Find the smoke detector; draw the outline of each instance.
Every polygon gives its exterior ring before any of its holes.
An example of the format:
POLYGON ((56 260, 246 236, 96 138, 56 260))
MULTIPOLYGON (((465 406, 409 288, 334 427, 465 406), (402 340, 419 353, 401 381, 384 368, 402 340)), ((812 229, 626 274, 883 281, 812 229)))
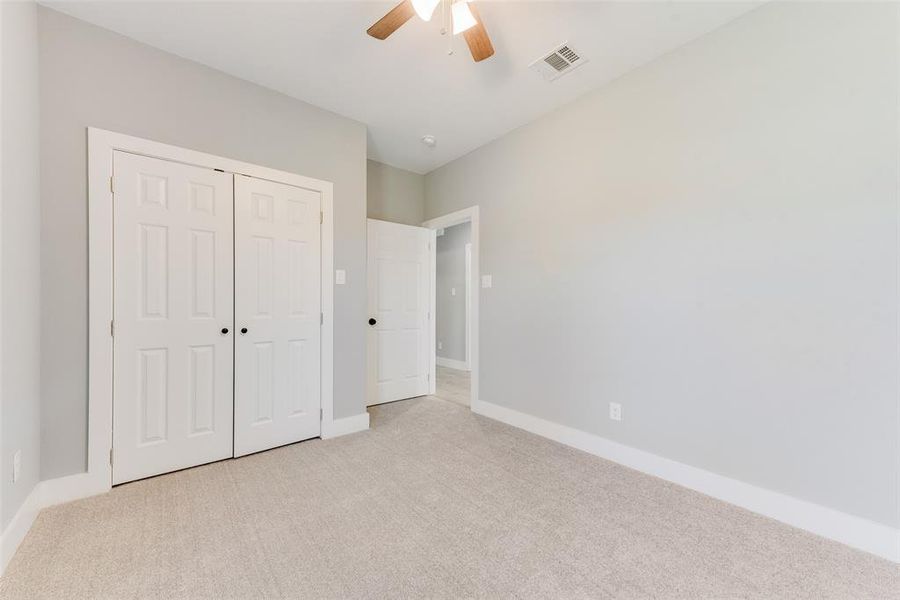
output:
POLYGON ((431 135, 426 135, 421 138, 421 142, 425 145, 430 148, 434 148, 436 145, 436 140, 435 136, 431 135))
POLYGON ((571 71, 585 63, 587 59, 573 48, 567 42, 558 46, 529 65, 532 70, 537 71, 546 81, 552 81, 571 71))

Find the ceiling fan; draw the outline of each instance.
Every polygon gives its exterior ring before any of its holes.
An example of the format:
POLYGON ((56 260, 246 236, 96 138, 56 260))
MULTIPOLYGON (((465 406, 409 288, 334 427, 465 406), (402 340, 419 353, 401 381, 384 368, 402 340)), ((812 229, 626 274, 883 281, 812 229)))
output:
POLYGON ((479 62, 493 55, 495 50, 477 10, 468 0, 403 0, 366 31, 369 35, 383 41, 416 14, 425 21, 429 21, 438 5, 444 2, 444 8, 449 6, 452 23, 452 35, 462 33, 475 62, 479 62))

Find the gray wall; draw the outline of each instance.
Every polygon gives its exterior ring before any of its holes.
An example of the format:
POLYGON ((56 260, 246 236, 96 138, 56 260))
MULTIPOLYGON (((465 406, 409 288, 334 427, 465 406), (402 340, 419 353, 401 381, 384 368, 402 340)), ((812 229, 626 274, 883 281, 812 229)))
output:
POLYGON ((898 510, 898 174, 898 9, 895 4, 771 3, 426 176, 426 211, 429 218, 475 204, 482 208, 481 273, 493 275, 493 288, 481 290, 481 399, 577 428, 698 467, 892 526, 900 525, 898 510), (622 402, 624 422, 608 419, 608 401, 622 402))
POLYGON ((0 307, 0 415, 2 446, 0 454, 0 531, 5 528, 39 480, 40 472, 40 346, 40 240, 38 68, 38 41, 36 6, 33 2, 4 3, 0 4, 2 74, 0 106, 0 124, 2 143, 0 150, 0 257, 2 261, 0 307), (13 453, 21 449, 21 473, 17 484, 12 481, 13 453))
POLYGON ((274 92, 152 48, 46 8, 39 8, 41 77, 42 163, 43 343, 42 477, 50 478, 85 470, 86 454, 87 366, 87 252, 86 127, 94 126, 334 182, 335 222, 335 267, 347 270, 347 285, 335 287, 335 381, 335 417, 342 418, 365 411, 366 225, 366 126, 274 92))
POLYGON ((471 225, 467 222, 444 229, 443 235, 437 237, 436 250, 436 341, 441 343, 442 348, 436 351, 438 357, 462 361, 466 361, 466 306, 465 247, 471 238, 471 225), (456 289, 456 296, 452 295, 452 289, 456 289))
POLYGON ((367 217, 374 219, 411 225, 420 225, 424 220, 424 176, 368 159, 367 164, 367 217))

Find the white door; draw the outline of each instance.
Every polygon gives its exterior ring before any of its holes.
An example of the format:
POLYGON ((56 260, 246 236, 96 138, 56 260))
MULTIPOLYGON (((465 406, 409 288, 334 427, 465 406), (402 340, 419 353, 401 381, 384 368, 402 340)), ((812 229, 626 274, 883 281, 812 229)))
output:
POLYGON ((233 275, 233 194, 231 174, 115 151, 113 160, 114 180, 114 367, 113 480, 116 484, 230 457, 232 453, 233 275))
POLYGON ((314 437, 320 435, 320 315, 321 311, 320 234, 321 192, 235 174, 235 267, 236 351, 235 370, 234 455, 238 456, 314 437))
POLYGON ((435 269, 434 230, 369 219, 368 224, 368 292, 369 320, 368 348, 369 364, 368 405, 376 404, 430 394, 434 369, 434 322, 432 318, 433 284, 435 269))

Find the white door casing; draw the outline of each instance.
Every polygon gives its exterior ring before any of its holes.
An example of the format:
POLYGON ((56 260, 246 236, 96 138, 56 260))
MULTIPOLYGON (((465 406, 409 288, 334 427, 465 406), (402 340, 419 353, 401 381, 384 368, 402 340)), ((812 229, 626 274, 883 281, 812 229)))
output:
POLYGON ((435 231, 431 229, 368 219, 368 301, 370 322, 368 330, 369 380, 367 404, 371 405, 424 395, 432 392, 434 367, 433 336, 433 283, 435 268, 435 231))
POLYGON ((113 484, 120 483, 230 457, 232 453, 233 276, 233 203, 232 176, 218 171, 115 151, 113 168, 115 173, 114 208, 115 285, 114 294, 114 445, 113 484))
POLYGON ((238 456, 318 436, 321 430, 320 411, 320 316, 321 312, 320 231, 321 192, 235 174, 235 302, 236 322, 234 455, 238 456))

